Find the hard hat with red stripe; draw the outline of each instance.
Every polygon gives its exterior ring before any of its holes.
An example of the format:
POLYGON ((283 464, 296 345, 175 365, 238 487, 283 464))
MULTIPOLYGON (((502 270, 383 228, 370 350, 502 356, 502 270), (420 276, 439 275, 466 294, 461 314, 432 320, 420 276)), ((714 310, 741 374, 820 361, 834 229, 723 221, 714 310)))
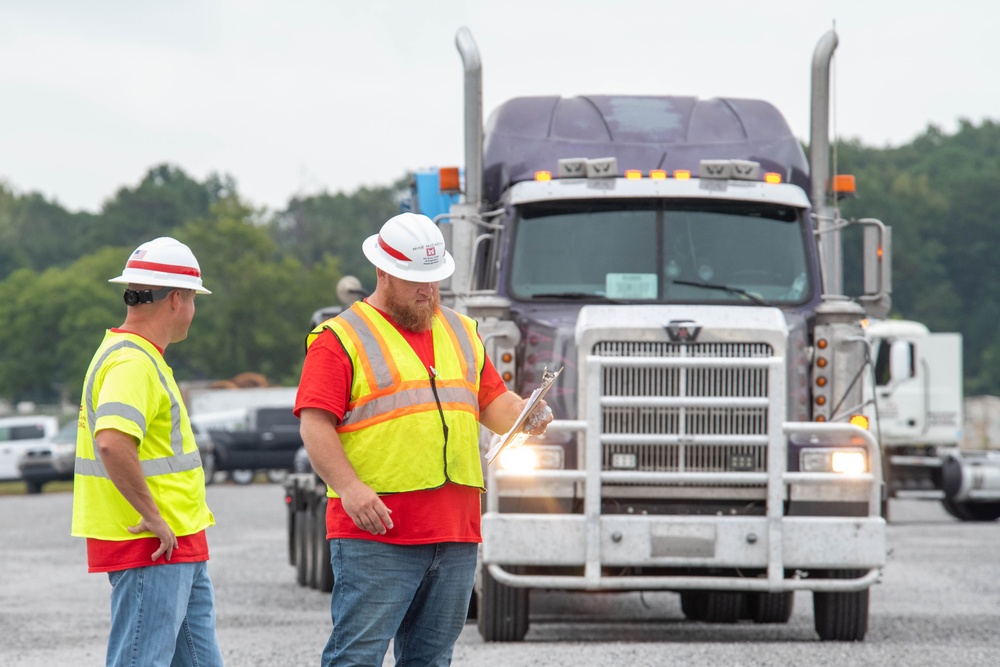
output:
POLYGON ((375 266, 398 278, 415 282, 436 282, 451 276, 455 268, 453 257, 446 251, 444 237, 437 225, 428 216, 407 212, 390 218, 382 227, 379 233, 368 238, 363 244, 364 254, 375 266))
POLYGON ((199 263, 188 246, 170 237, 160 237, 142 244, 130 256, 121 275, 108 281, 112 283, 134 284, 158 287, 170 287, 184 289, 192 289, 203 294, 212 293, 203 287, 199 263))

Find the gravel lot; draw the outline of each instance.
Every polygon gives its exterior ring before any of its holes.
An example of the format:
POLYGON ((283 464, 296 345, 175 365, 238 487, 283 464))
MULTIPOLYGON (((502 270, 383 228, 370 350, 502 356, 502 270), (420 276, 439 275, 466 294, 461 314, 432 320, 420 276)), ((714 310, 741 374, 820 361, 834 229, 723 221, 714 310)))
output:
MULTIPOLYGON (((814 637, 810 594, 796 593, 794 614, 787 626, 711 625, 684 621, 676 594, 532 594, 532 628, 523 644, 483 644, 474 624, 468 624, 455 651, 454 664, 482 666, 673 665, 880 665, 993 666, 1000 663, 1000 524, 956 523, 934 503, 895 501, 891 504, 890 559, 881 584, 872 589, 870 628, 866 641, 858 644, 820 643, 814 637)), ((330 628, 327 594, 297 587, 287 557, 283 492, 279 485, 259 484, 243 487, 225 484, 209 486, 209 501, 219 524, 208 532, 212 557, 210 569, 217 591, 219 637, 228 666, 315 666, 330 628)), ((69 537, 71 495, 0 496, 0 666, 102 665, 109 618, 107 576, 87 574, 84 541, 69 537)))

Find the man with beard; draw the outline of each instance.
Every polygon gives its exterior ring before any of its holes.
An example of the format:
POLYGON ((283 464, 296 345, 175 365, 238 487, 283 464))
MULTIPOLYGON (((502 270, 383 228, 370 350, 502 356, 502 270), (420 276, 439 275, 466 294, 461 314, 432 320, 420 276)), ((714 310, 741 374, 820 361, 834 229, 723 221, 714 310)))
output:
MULTIPOLYGON (((330 542, 334 584, 331 602, 333 629, 323 653, 322 665, 381 665, 391 639, 397 664, 448 665, 466 618, 475 576, 480 529, 480 496, 485 487, 478 444, 480 423, 497 434, 510 430, 527 401, 507 389, 485 351, 474 321, 439 304, 438 282, 453 274, 454 262, 436 225, 428 217, 406 212, 392 218, 362 244, 364 253, 376 268, 377 286, 372 295, 314 329, 307 339, 307 351, 295 407, 301 422, 301 434, 313 467, 328 485, 327 537, 330 542)), ((529 418, 530 434, 541 434, 553 417, 543 402, 529 418)))

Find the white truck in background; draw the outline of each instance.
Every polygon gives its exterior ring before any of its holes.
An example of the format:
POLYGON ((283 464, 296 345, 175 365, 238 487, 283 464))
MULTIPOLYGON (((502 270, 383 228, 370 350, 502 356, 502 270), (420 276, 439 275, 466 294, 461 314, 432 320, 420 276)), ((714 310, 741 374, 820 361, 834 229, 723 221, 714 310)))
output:
POLYGON ((1000 452, 962 449, 964 420, 963 414, 962 335, 957 333, 932 333, 921 323, 904 320, 873 320, 865 329, 872 343, 873 378, 865 382, 865 398, 871 409, 871 430, 882 446, 887 498, 939 500, 948 512, 957 518, 968 521, 993 521, 1000 517, 1000 452))

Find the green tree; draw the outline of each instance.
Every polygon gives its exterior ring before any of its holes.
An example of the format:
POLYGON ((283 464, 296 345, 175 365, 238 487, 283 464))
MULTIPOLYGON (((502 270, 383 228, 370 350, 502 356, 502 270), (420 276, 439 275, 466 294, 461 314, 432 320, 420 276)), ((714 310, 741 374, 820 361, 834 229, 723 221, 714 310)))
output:
POLYGON ((107 280, 120 272, 129 251, 119 248, 107 248, 98 253, 84 257, 65 268, 51 268, 39 273, 28 269, 18 270, 0 284, 0 319, 6 323, 0 330, 0 348, 5 352, 0 358, 0 395, 11 399, 51 402, 59 396, 74 403, 79 400, 83 379, 93 353, 107 328, 120 325, 125 318, 120 289, 108 285, 107 280))
POLYGON ((18 195, 9 187, 0 182, 0 280, 9 275, 16 269, 23 268, 40 271, 51 266, 65 266, 80 256, 83 247, 82 240, 93 217, 90 213, 71 214, 56 203, 47 200, 39 194, 18 195))
POLYGON ((214 294, 198 297, 198 308, 188 341, 178 347, 173 362, 177 379, 213 379, 229 377, 247 371, 262 373, 277 384, 297 384, 311 313, 318 308, 334 302, 335 285, 340 276, 338 261, 328 256, 307 269, 298 259, 282 252, 258 220, 260 214, 241 203, 235 196, 213 203, 209 217, 189 223, 178 231, 178 238, 188 244, 199 259, 205 284, 214 294))
POLYGON ((120 188, 114 197, 105 203, 99 217, 90 227, 85 250, 89 251, 110 245, 135 247, 147 240, 161 236, 173 236, 175 230, 190 220, 206 216, 215 201, 235 193, 237 187, 231 178, 213 175, 204 184, 195 181, 179 168, 164 164, 151 168, 136 188, 120 188))
POLYGON ((360 189, 351 195, 340 193, 333 195, 326 193, 310 197, 292 199, 286 210, 277 215, 270 225, 272 233, 282 247, 299 259, 304 265, 309 266, 325 261, 329 257, 339 257, 344 274, 356 275, 371 290, 374 286, 374 270, 361 251, 361 245, 365 238, 378 232, 384 222, 400 212, 400 201, 407 186, 408 179, 403 178, 389 187, 360 189))

